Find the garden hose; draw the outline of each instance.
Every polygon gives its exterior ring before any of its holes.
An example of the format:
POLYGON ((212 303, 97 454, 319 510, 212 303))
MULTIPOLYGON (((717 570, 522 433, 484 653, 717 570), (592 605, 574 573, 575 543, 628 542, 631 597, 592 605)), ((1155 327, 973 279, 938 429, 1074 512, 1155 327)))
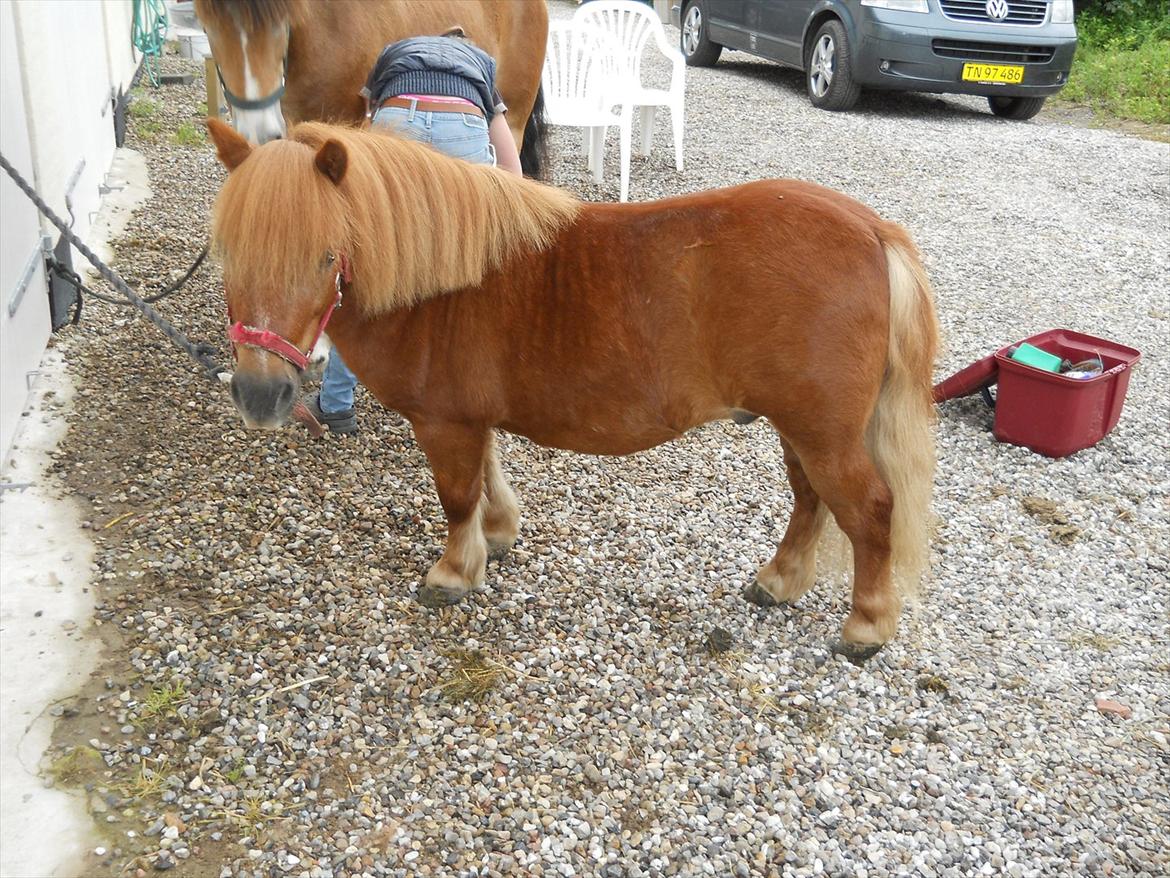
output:
POLYGON ((148 73, 152 85, 156 87, 160 86, 160 60, 168 28, 168 16, 164 0, 133 0, 132 44, 143 55, 145 68, 148 73))

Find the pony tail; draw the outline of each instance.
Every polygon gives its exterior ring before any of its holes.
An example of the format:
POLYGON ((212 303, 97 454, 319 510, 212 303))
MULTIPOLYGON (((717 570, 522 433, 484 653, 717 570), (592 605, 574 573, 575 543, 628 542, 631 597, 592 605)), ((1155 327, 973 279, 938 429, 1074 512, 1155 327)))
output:
POLYGON ((866 444, 878 470, 893 494, 891 541, 894 580, 903 597, 914 598, 919 594, 929 558, 929 537, 932 529, 931 502, 935 464, 934 423, 935 411, 931 393, 935 357, 938 344, 938 328, 930 283, 912 242, 904 230, 890 223, 876 229, 887 258, 890 294, 890 320, 887 368, 876 407, 867 429, 866 444))

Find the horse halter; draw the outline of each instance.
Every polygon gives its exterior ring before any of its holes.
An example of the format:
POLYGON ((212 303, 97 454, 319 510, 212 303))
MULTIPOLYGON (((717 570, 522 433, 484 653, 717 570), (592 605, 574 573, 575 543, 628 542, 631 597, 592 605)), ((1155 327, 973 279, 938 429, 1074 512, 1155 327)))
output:
POLYGON ((238 96, 227 87, 218 64, 216 62, 216 70, 222 92, 228 104, 235 109, 250 111, 262 110, 280 102, 284 95, 286 86, 288 68, 289 44, 291 33, 286 36, 286 46, 283 58, 283 70, 280 84, 277 89, 267 95, 257 99, 249 99, 238 96))
MULTIPOLYGON (((351 265, 344 254, 338 254, 338 269, 335 281, 336 294, 332 305, 323 313, 313 339, 307 350, 303 352, 289 340, 275 332, 246 325, 239 321, 230 323, 227 333, 233 347, 233 357, 235 357, 237 346, 244 345, 267 351, 280 357, 292 365, 299 372, 303 372, 309 364, 309 358, 314 348, 321 337, 334 311, 341 306, 343 295, 343 284, 349 284, 352 278, 351 265)), ((229 309, 229 322, 232 315, 229 309)))

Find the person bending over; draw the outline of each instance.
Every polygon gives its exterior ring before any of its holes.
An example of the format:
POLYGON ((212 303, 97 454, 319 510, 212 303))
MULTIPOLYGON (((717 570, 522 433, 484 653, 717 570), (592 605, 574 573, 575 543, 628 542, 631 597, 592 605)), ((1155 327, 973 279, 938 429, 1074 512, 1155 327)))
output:
MULTIPOLYGON (((518 175, 522 173, 518 151, 505 117, 507 110, 495 86, 496 64, 492 57, 465 38, 462 28, 455 27, 440 36, 414 37, 391 43, 383 49, 368 76, 363 92, 372 124, 392 128, 403 136, 429 144, 449 156, 477 163, 491 164, 518 175)), ((358 427, 354 404, 354 391, 357 381, 336 349, 331 351, 318 396, 308 407, 320 423, 334 433, 355 433, 358 427)))

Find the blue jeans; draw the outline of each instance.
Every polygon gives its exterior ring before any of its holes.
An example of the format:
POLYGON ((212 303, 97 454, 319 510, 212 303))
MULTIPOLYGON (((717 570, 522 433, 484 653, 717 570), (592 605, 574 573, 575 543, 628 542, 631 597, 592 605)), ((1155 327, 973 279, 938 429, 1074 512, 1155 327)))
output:
MULTIPOLYGON (((377 111, 373 117, 373 124, 385 126, 410 139, 427 143, 451 157, 479 163, 496 165, 495 152, 489 140, 488 124, 484 118, 471 113, 418 111, 412 108, 386 107, 377 111)), ((334 413, 353 408, 354 391, 357 381, 356 377, 343 361, 336 348, 331 353, 322 380, 319 398, 322 413, 334 413)))

